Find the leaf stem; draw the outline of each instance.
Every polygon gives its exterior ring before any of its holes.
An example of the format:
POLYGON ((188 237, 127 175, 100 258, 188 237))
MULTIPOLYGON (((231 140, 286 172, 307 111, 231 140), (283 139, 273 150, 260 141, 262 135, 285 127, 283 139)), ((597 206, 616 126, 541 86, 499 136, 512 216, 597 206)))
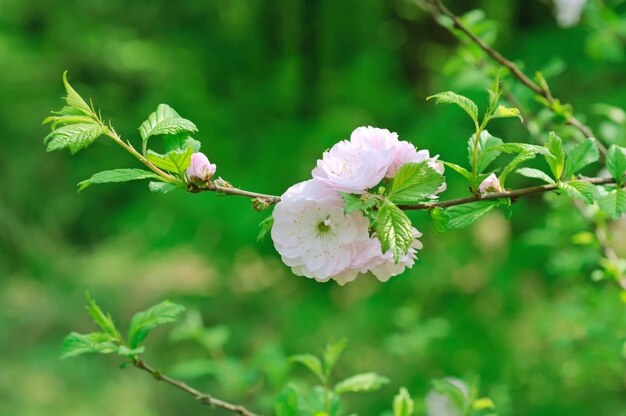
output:
POLYGON ((214 397, 208 394, 203 393, 181 381, 172 378, 164 374, 160 371, 150 366, 137 356, 134 356, 133 365, 137 368, 147 372, 153 376, 156 380, 165 382, 193 396, 204 405, 215 407, 235 413, 244 416, 259 416, 255 413, 254 413, 243 406, 231 403, 214 397))

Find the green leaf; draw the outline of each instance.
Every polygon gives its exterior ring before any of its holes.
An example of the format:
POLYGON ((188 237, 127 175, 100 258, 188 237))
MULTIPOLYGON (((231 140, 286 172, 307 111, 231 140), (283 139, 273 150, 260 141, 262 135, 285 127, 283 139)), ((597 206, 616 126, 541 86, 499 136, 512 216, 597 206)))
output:
POLYGON ((490 118, 492 119, 501 118, 508 118, 515 117, 519 118, 521 122, 523 122, 523 118, 522 117, 519 109, 515 108, 509 108, 502 106, 504 105, 499 105, 495 111, 491 116, 490 118))
POLYGON ((516 156, 503 170, 499 177, 499 180, 503 188, 505 187, 506 180, 509 174, 514 170, 522 163, 535 157, 536 157, 536 154, 531 152, 523 151, 516 156))
POLYGON ((145 347, 143 346, 137 348, 131 349, 126 346, 122 345, 118 347, 117 351, 118 355, 126 356, 129 357, 144 353, 145 351, 145 347))
POLYGON ((388 199, 384 199, 378 211, 378 215, 374 224, 374 228, 381 243, 382 253, 386 253, 391 250, 395 262, 398 263, 400 257, 407 254, 413 239, 412 232, 412 226, 410 221, 406 214, 390 201, 388 199))
POLYGON ((394 416, 411 416, 414 411, 414 402, 410 396, 406 388, 402 387, 399 392, 394 398, 393 403, 393 412, 394 416))
POLYGON ((150 182, 149 183, 149 190, 152 192, 156 193, 165 194, 173 191, 180 188, 181 187, 175 184, 164 182, 156 182, 152 181, 150 182))
POLYGON ((580 143, 568 152, 567 152, 565 164, 564 175, 567 178, 577 173, 585 167, 599 160, 599 152, 595 139, 589 138, 580 143))
POLYGON ((71 114, 69 115, 64 115, 50 116, 44 119, 42 124, 51 123, 51 129, 53 130, 60 124, 93 124, 94 122, 93 118, 89 116, 83 115, 75 115, 71 114))
POLYGON ((459 205, 444 209, 443 213, 447 218, 447 222, 445 223, 446 229, 450 230, 463 228, 473 224, 496 207, 502 204, 502 201, 498 200, 485 200, 459 205))
POLYGON ((389 383, 389 379, 372 372, 359 374, 348 378, 336 384, 334 390, 336 394, 342 394, 348 392, 368 392, 377 390, 385 384, 389 383))
POLYGON ((488 397, 484 397, 476 400, 472 403, 472 408, 476 410, 491 409, 495 409, 495 405, 493 401, 489 398, 488 397))
POLYGON ((322 383, 325 383, 326 379, 325 375, 322 369, 322 364, 320 360, 315 356, 311 354, 300 354, 289 357, 289 361, 299 363, 303 365, 308 368, 311 372, 317 376, 322 383))
POLYGON ((323 359, 325 374, 326 377, 329 378, 333 368, 339 358, 346 347, 347 343, 347 339, 343 338, 341 340, 327 344, 323 355, 323 359))
POLYGON ((549 155, 550 153, 548 149, 542 146, 535 145, 523 143, 503 143, 490 148, 490 151, 495 151, 503 153, 512 154, 524 152, 528 152, 536 154, 549 155))
POLYGON ((539 179, 549 184, 553 184, 556 182, 552 178, 542 171, 537 169, 531 168, 521 168, 516 170, 516 173, 529 178, 539 179))
POLYGON ((389 199, 395 203, 416 203, 428 198, 431 195, 444 183, 444 177, 429 166, 426 161, 419 163, 408 163, 401 166, 394 177, 389 194, 389 199))
POLYGON ((440 232, 444 232, 448 230, 448 223, 449 219, 446 215, 444 209, 440 208, 435 208, 428 210, 428 212, 434 223, 436 230, 440 232))
POLYGON ((464 177, 469 181, 473 180, 472 179, 472 174, 466 169, 460 166, 450 162, 444 162, 446 161, 442 162, 448 167, 452 169, 464 177))
POLYGON ((376 202, 376 198, 372 195, 368 194, 360 195, 356 195, 344 192, 339 192, 344 201, 344 207, 343 211, 346 216, 353 212, 358 211, 362 211, 364 212, 374 207, 376 202))
MULTIPOLYGON (((493 148, 502 144, 503 144, 502 140, 493 136, 486 130, 481 132, 477 145, 476 160, 476 167, 477 173, 481 173, 499 156, 501 152, 493 148)), ((473 157, 475 141, 475 134, 470 137, 468 144, 468 153, 470 164, 473 164, 473 157)))
POLYGON ((150 150, 148 150, 146 157, 152 163, 159 168, 167 171, 176 173, 182 176, 190 165, 193 151, 190 147, 184 150, 173 150, 164 155, 159 154, 150 150))
POLYGON ((620 185, 624 183, 624 176, 626 172, 626 149, 616 145, 612 145, 607 153, 605 162, 606 166, 609 171, 611 175, 620 185))
POLYGON ((44 143, 47 145, 46 150, 48 152, 64 149, 69 149, 72 155, 92 144, 106 130, 100 125, 96 123, 79 123, 77 124, 69 124, 51 131, 44 139, 44 143))
POLYGON ((67 79, 67 72, 69 71, 64 71, 63 76, 63 83, 66 91, 66 95, 65 100, 67 102, 68 106, 85 114, 89 116, 93 115, 91 108, 73 88, 69 83, 67 79))
POLYGON ((597 187, 589 182, 581 181, 572 181, 565 183, 561 183, 560 188, 564 190, 569 197, 579 199, 583 201, 589 205, 593 205, 595 201, 600 198, 600 193, 597 187))
POLYGON ((83 334, 72 332, 65 339, 63 343, 61 359, 77 356, 86 353, 96 353, 109 354, 117 351, 118 347, 113 337, 107 333, 97 332, 87 334, 83 334))
POLYGON ((185 133, 180 134, 172 135, 165 135, 163 138, 164 148, 166 154, 172 151, 186 151, 187 149, 191 149, 193 153, 199 152, 201 147, 201 142, 190 137, 185 133))
POLYGON ((436 104, 444 103, 448 103, 455 104, 464 110, 470 117, 475 123, 478 123, 478 107, 473 101, 466 97, 455 93, 451 91, 447 91, 427 97, 427 101, 434 98, 436 100, 436 104))
POLYGON ((193 122, 183 118, 172 108, 166 104, 160 104, 155 112, 150 115, 147 120, 143 122, 139 128, 140 134, 144 142, 144 143, 151 137, 156 135, 175 134, 186 132, 192 133, 197 132, 197 128, 193 122))
POLYGON ((136 348, 145 338, 151 330, 157 326, 169 323, 175 322, 180 314, 185 310, 184 306, 176 304, 166 300, 144 311, 139 312, 132 317, 130 324, 128 336, 128 341, 131 348, 136 348))
POLYGON ((260 229, 257 238, 257 242, 263 241, 267 234, 270 232, 274 222, 274 218, 271 214, 270 216, 263 220, 259 225, 260 229))
POLYGON ((153 172, 139 169, 131 169, 124 168, 120 169, 117 169, 99 172, 95 174, 89 179, 82 181, 78 184, 78 191, 80 192, 92 184, 115 183, 146 179, 155 179, 160 180, 161 178, 153 172))
POLYGON ((563 150, 562 141, 560 137, 553 132, 550 132, 549 139, 545 146, 550 152, 550 155, 546 155, 545 158, 554 176, 554 180, 560 180, 563 173, 565 160, 565 156, 563 150))
POLYGON ((626 212, 626 193, 623 189, 617 188, 603 196, 599 198, 598 202, 601 210, 605 212, 609 215, 614 219, 617 219, 626 212))
POLYGON ((106 315, 95 301, 88 291, 85 293, 88 303, 86 307, 94 322, 97 325, 107 334, 111 336, 114 340, 121 341, 121 335, 119 331, 116 327, 112 318, 110 314, 106 313, 106 315))
POLYGON ((297 392, 294 386, 290 384, 285 387, 278 396, 274 405, 274 412, 275 416, 299 416, 298 407, 298 399, 297 392))

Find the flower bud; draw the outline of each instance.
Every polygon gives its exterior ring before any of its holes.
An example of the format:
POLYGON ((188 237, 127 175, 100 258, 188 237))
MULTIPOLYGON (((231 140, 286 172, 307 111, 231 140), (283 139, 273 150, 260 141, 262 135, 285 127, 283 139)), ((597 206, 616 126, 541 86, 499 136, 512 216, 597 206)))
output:
POLYGON ((482 194, 493 192, 502 192, 503 190, 498 179, 495 174, 491 173, 487 178, 485 178, 479 186, 479 192, 482 194))
POLYGON ((207 157, 202 153, 198 152, 191 155, 191 162, 186 171, 186 175, 190 183, 200 186, 206 183, 212 179, 216 171, 216 165, 210 163, 207 157))

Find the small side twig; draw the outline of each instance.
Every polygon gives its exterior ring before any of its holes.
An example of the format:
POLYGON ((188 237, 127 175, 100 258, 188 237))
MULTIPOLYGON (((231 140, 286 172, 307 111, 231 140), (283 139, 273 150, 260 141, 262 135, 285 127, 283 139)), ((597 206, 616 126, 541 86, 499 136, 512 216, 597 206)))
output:
MULTIPOLYGON (((488 45, 464 25, 458 16, 457 16, 446 7, 441 0, 428 0, 434 7, 433 13, 438 13, 444 15, 453 21, 454 27, 462 32, 473 42, 481 48, 484 52, 502 65, 509 69, 514 76, 524 85, 536 94, 545 98, 550 105, 554 104, 556 100, 547 86, 540 86, 529 78, 525 73, 521 71, 517 65, 503 56, 497 51, 488 45)), ((594 138, 592 130, 574 116, 570 115, 566 122, 576 128, 587 138, 594 138)), ((607 149, 603 144, 598 142, 598 147, 602 155, 606 155, 607 149)))
POLYGON ((151 374, 156 380, 163 381, 191 395, 202 404, 232 412, 241 416, 260 416, 241 405, 234 404, 214 397, 208 394, 201 392, 194 388, 179 380, 174 379, 151 367, 140 358, 136 357, 133 362, 135 367, 151 374))

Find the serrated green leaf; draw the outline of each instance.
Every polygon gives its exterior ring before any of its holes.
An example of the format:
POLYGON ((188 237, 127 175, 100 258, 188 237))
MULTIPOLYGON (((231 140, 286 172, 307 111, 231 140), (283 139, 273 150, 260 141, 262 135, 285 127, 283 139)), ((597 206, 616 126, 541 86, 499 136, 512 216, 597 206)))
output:
POLYGON ((158 182, 152 181, 150 182, 149 183, 149 189, 150 191, 155 193, 166 194, 175 190, 180 189, 180 186, 179 186, 175 184, 164 182, 158 182))
POLYGON ((193 153, 199 152, 201 147, 201 142, 192 138, 185 133, 173 135, 165 135, 163 138, 164 149, 166 154, 172 151, 179 151, 184 150, 191 149, 193 153))
POLYGON ((80 192, 92 184, 115 183, 146 179, 162 179, 153 172, 140 169, 128 169, 124 168, 122 169, 117 169, 99 172, 95 174, 89 179, 82 181, 78 184, 78 191, 80 192))
POLYGON ((585 167, 599 160, 599 152, 595 139, 589 138, 578 144, 568 152, 567 151, 565 164, 564 175, 567 178, 577 173, 585 167))
POLYGON ((60 124, 93 124, 94 122, 93 118, 89 116, 83 115, 79 115, 72 114, 68 115, 63 115, 49 116, 43 120, 42 124, 51 123, 51 129, 53 130, 60 124))
POLYGON ((173 150, 164 155, 148 150, 146 157, 149 161, 159 168, 182 176, 190 165, 193 151, 190 147, 184 150, 173 150))
POLYGON ((344 338, 338 341, 327 344, 327 345, 324 351, 323 358, 324 369, 326 378, 329 378, 333 368, 342 353, 345 349, 347 345, 347 339, 344 338))
POLYGON ((523 143, 503 143, 492 147, 491 146, 490 150, 499 152, 503 153, 512 154, 524 152, 528 152, 536 154, 548 155, 550 154, 549 150, 542 146, 535 145, 523 143))
POLYGON ((393 408, 394 416, 411 416, 414 411, 414 402, 410 396, 406 388, 402 387, 399 392, 394 398, 393 403, 393 408))
POLYGON ((503 170, 499 177, 499 180, 503 188, 505 187, 506 180, 509 174, 514 170, 522 163, 528 160, 533 159, 536 155, 535 153, 523 151, 517 155, 503 170))
POLYGON ((65 339, 63 343, 61 359, 76 356, 87 353, 96 353, 109 354, 117 351, 118 347, 113 337, 107 333, 97 332, 87 334, 83 334, 72 332, 65 339))
POLYGON ((368 194, 360 195, 356 195, 344 192, 338 192, 344 201, 344 205, 343 210, 346 216, 353 212, 358 211, 366 211, 374 207, 376 200, 374 196, 368 194))
POLYGON ((542 171, 537 169, 531 168, 521 168, 516 170, 516 173, 529 178, 539 179, 549 184, 553 184, 556 182, 552 178, 542 171))
POLYGON ((553 132, 550 132, 549 139, 545 146, 550 152, 550 155, 546 155, 545 158, 554 176, 554 179, 558 181, 561 179, 563 173, 565 161, 565 156, 563 150, 562 141, 560 137, 553 132))
POLYGON ((166 300, 144 311, 136 313, 131 320, 128 335, 128 342, 131 348, 136 348, 145 338, 151 330, 160 325, 175 322, 180 314, 185 310, 184 306, 166 300))
POLYGON ((94 322, 97 325, 107 334, 109 335, 115 340, 121 341, 121 335, 119 331, 116 327, 114 322, 110 314, 108 313, 105 314, 103 311, 95 301, 89 292, 87 291, 85 295, 89 304, 86 307, 94 322))
POLYGON ((259 225, 260 229, 257 238, 257 242, 263 241, 267 234, 270 232, 274 222, 274 218, 271 214, 270 216, 261 221, 259 225))
POLYGON ((319 379, 323 384, 326 380, 326 378, 322 368, 322 364, 320 360, 315 356, 311 354, 300 354, 289 357, 289 361, 298 363, 303 365, 319 378, 319 379))
POLYGON ((446 228, 450 230, 463 228, 473 224, 496 207, 502 204, 502 201, 496 200, 486 200, 484 201, 477 201, 444 209, 443 214, 447 217, 446 228))
POLYGON ((412 225, 407 215, 388 199, 384 199, 378 211, 378 215, 374 224, 374 228, 381 243, 382 253, 387 253, 390 249, 396 264, 400 257, 407 254, 413 239, 412 232, 412 225))
POLYGON ((65 100, 67 102, 68 106, 85 114, 90 116, 92 115, 92 111, 88 104, 83 100, 81 96, 77 93, 69 83, 67 79, 67 75, 68 71, 64 71, 63 76, 63 83, 66 91, 66 95, 65 100))
POLYGON ((389 199, 395 203, 416 203, 426 199, 439 189, 444 182, 444 177, 427 164, 427 162, 419 163, 408 163, 401 166, 394 177, 389 193, 389 199))
POLYGON ((624 184, 624 176, 626 173, 626 149, 616 145, 612 145, 607 153, 605 162, 606 166, 610 173, 613 178, 620 184, 624 184))
POLYGON ((461 108, 469 115, 472 120, 476 123, 478 122, 478 108, 474 102, 468 98, 464 96, 455 93, 451 91, 447 91, 427 97, 427 101, 428 100, 435 98, 437 104, 442 103, 450 103, 455 104, 461 108))
MULTIPOLYGON (((502 140, 493 136, 486 130, 481 132, 477 145, 476 158, 476 169, 477 173, 481 173, 499 156, 501 152, 495 149, 496 146, 503 144, 502 140)), ((468 144, 468 157, 471 165, 473 163, 473 159, 475 142, 475 134, 470 137, 468 144)))
POLYGON ((502 106, 504 105, 499 105, 495 111, 491 116, 490 118, 494 119, 497 118, 507 118, 516 117, 520 119, 523 123, 523 119, 522 117, 519 109, 515 108, 509 108, 502 106))
POLYGON ((278 396, 274 405, 274 412, 275 416, 299 416, 298 407, 298 397, 297 392, 294 386, 290 384, 285 387, 278 396))
POLYGON ((450 162, 447 162, 443 161, 444 165, 452 169, 464 177, 469 181, 473 180, 472 179, 472 174, 466 169, 460 166, 450 162))
POLYGON ((172 135, 184 132, 192 133, 197 132, 197 128, 193 122, 183 118, 172 108, 166 104, 160 104, 155 112, 150 115, 147 120, 143 122, 139 128, 140 134, 145 143, 150 137, 157 135, 172 135))
POLYGON ((626 212, 626 193, 623 189, 617 188, 603 196, 599 198, 598 202, 601 210, 605 212, 614 219, 617 219, 626 212))
POLYGON ((389 379, 372 372, 367 373, 358 374, 341 381, 335 385, 334 390, 336 394, 341 394, 349 392, 368 392, 377 390, 385 384, 389 383, 389 379))
POLYGON ((137 348, 131 349, 126 346, 122 345, 118 347, 117 351, 116 351, 118 355, 126 356, 129 357, 141 354, 145 352, 145 347, 143 346, 137 348))
POLYGON ((600 194, 597 187, 589 182, 581 181, 572 181, 560 184, 560 188, 564 190, 569 197, 579 199, 585 202, 586 204, 591 205, 600 198, 600 194))
POLYGON ((44 142, 47 146, 45 151, 49 152, 68 148, 72 154, 74 154, 90 145, 94 141, 106 131, 101 125, 95 123, 88 123, 68 124, 53 130, 44 138, 44 142))

